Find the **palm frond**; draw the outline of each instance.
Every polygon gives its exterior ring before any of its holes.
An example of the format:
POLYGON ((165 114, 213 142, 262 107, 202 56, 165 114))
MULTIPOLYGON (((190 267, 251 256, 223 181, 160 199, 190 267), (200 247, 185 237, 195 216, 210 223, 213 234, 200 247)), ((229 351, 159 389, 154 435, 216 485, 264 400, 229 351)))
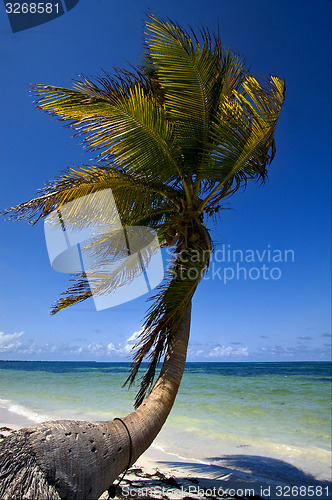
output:
MULTIPOLYGON (((59 178, 46 184, 47 185, 36 193, 40 196, 21 204, 7 209, 2 213, 16 220, 27 220, 34 223, 66 204, 84 196, 111 188, 121 219, 125 225, 135 222, 134 212, 141 215, 151 209, 156 204, 159 208, 162 201, 166 210, 173 208, 180 209, 180 198, 184 195, 176 189, 156 181, 148 180, 139 175, 118 170, 110 165, 104 166, 85 166, 68 168, 59 178)), ((80 222, 84 225, 84 220, 80 222)))
POLYGON ((154 64, 155 70, 165 95, 165 104, 176 129, 176 135, 184 157, 184 163, 189 166, 191 175, 199 159, 199 154, 203 150, 208 132, 209 122, 209 115, 214 97, 214 85, 220 74, 220 48, 218 44, 214 48, 210 35, 206 30, 203 34, 203 41, 200 45, 193 31, 191 35, 178 25, 172 22, 160 20, 151 15, 146 23, 147 31, 146 43, 149 49, 149 55, 154 64), (192 155, 194 150, 197 155, 192 155))
POLYGON ((147 269, 151 260, 158 248, 152 244, 155 234, 145 228, 135 227, 130 227, 119 230, 108 231, 104 228, 99 228, 88 241, 80 245, 85 272, 76 275, 72 280, 74 284, 62 293, 61 298, 52 305, 51 314, 56 313, 71 305, 81 302, 91 297, 112 296, 119 288, 131 284, 135 278, 142 275, 143 269, 147 269), (128 240, 128 232, 131 233, 128 240))
POLYGON ((180 170, 178 162, 179 158, 179 152, 173 139, 173 125, 167 118, 165 109, 151 93, 146 93, 144 88, 138 83, 125 89, 118 86, 113 82, 111 89, 97 88, 95 84, 86 79, 76 81, 73 89, 68 89, 45 85, 35 85, 31 88, 38 97, 37 104, 39 108, 70 122, 69 126, 75 129, 78 134, 83 136, 83 142, 90 150, 99 152, 101 158, 111 160, 114 166, 138 173, 144 174, 146 178, 159 178, 160 182, 167 182, 178 177, 180 170), (153 169, 158 163, 158 171, 153 169))
POLYGON ((274 132, 282 107, 284 99, 284 81, 276 77, 266 80, 265 85, 259 83, 257 79, 248 75, 243 83, 243 87, 246 95, 233 89, 234 99, 225 98, 221 104, 219 119, 211 128, 211 137, 214 141, 210 164, 202 165, 200 169, 200 175, 204 178, 218 183, 211 191, 201 206, 205 206, 219 190, 223 189, 226 184, 230 182, 233 190, 237 189, 251 178, 264 178, 266 174, 266 167, 273 160, 275 153, 274 132))
POLYGON ((134 381, 143 360, 148 357, 149 365, 141 381, 139 390, 136 397, 135 406, 137 408, 152 388, 156 369, 160 360, 167 348, 171 337, 176 331, 179 324, 204 272, 208 267, 210 252, 201 250, 199 253, 193 253, 195 258, 191 258, 191 254, 188 250, 188 259, 184 259, 177 254, 168 269, 164 283, 158 289, 158 293, 150 299, 154 301, 147 313, 141 334, 138 341, 130 375, 125 383, 131 385, 134 381))
POLYGON ((74 283, 73 285, 69 287, 66 291, 62 293, 62 297, 61 297, 53 304, 51 308, 50 313, 52 315, 70 306, 81 302, 87 299, 92 297, 92 293, 89 282, 86 277, 84 272, 81 274, 77 274, 76 277, 71 279, 74 283))

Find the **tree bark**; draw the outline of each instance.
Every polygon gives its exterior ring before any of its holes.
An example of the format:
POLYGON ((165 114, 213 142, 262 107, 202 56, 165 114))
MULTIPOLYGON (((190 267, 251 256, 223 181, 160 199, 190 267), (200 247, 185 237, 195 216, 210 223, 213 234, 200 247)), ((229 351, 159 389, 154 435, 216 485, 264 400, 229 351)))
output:
POLYGON ((190 328, 191 304, 189 304, 179 327, 170 342, 160 374, 150 394, 136 410, 122 419, 104 422, 91 422, 66 420, 43 423, 35 427, 22 429, 6 439, 1 443, 0 460, 0 499, 31 499, 35 500, 72 499, 82 500, 96 499, 111 486, 115 479, 149 447, 163 426, 172 408, 184 371, 190 328))

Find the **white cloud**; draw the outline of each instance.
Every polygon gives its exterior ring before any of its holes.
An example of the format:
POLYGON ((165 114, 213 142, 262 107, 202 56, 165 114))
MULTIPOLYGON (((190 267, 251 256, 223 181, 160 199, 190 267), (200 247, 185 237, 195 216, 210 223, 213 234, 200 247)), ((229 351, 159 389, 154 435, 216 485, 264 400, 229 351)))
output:
POLYGON ((128 354, 133 348, 137 341, 138 336, 140 335, 141 331, 137 331, 139 332, 134 332, 132 336, 127 339, 124 348, 125 353, 128 354))
POLYGON ((24 331, 20 331, 22 332, 7 334, 3 332, 0 332, 0 351, 4 351, 17 348, 21 345, 21 338, 24 334, 24 331))
POLYGON ((109 354, 110 353, 116 351, 116 348, 113 343, 109 343, 107 346, 107 350, 109 354))
POLYGON ((197 350, 195 354, 196 356, 200 356, 204 351, 203 349, 198 349, 200 350, 197 350))
POLYGON ((111 342, 107 345, 107 354, 115 354, 119 356, 127 356, 132 350, 136 343, 138 337, 141 332, 139 330, 138 332, 134 332, 125 342, 124 344, 122 343, 115 345, 111 342))
MULTIPOLYGON (((0 352, 3 358, 27 359, 88 360, 119 361, 130 361, 133 356, 133 348, 136 344, 141 331, 136 331, 125 339, 115 342, 105 340, 101 335, 91 341, 81 338, 79 343, 76 338, 71 342, 54 343, 48 342, 42 343, 28 337, 22 330, 21 332, 8 333, 0 332, 0 352)), ((254 349, 237 342, 232 342, 224 345, 208 342, 201 343, 193 341, 189 343, 187 361, 225 361, 270 360, 310 360, 329 359, 330 344, 312 345, 314 341, 308 342, 303 338, 297 340, 294 346, 272 345, 258 346, 254 349)), ((326 332, 323 336, 325 341, 329 341, 326 332)))
POLYGON ((30 359, 34 357, 49 359, 51 357, 55 359, 64 359, 68 358, 77 359, 121 359, 128 360, 132 354, 132 348, 136 345, 138 337, 141 331, 136 331, 126 339, 118 343, 108 342, 104 342, 99 337, 96 341, 73 343, 69 342, 59 343, 43 343, 37 342, 33 339, 21 339, 25 332, 8 333, 0 332, 0 352, 6 352, 7 355, 25 359, 30 359))
POLYGON ((101 344, 92 343, 87 346, 88 351, 95 353, 104 353, 105 348, 102 344, 101 344))
POLYGON ((106 350, 104 354, 115 354, 120 356, 124 354, 125 354, 125 350, 121 343, 114 345, 111 341, 107 346, 107 352, 106 350))
POLYGON ((248 347, 242 347, 222 346, 218 345, 212 349, 208 355, 210 357, 222 357, 241 356, 248 356, 248 347))
POLYGON ((271 346, 265 346, 260 348, 255 354, 267 356, 276 357, 279 359, 286 358, 302 359, 313 360, 328 356, 330 352, 323 346, 309 347, 307 343, 302 343, 298 342, 298 345, 294 346, 283 346, 278 344, 271 346))

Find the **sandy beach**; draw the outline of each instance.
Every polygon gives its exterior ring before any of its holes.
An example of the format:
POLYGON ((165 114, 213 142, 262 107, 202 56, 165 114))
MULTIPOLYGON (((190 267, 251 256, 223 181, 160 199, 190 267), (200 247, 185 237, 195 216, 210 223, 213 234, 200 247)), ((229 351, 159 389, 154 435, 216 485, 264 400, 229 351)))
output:
MULTIPOLYGON (((201 461, 193 460, 166 452, 152 445, 137 461, 128 471, 117 490, 115 498, 119 499, 128 498, 177 500, 175 499, 251 499, 306 498, 303 493, 307 487, 309 494, 318 487, 317 495, 308 495, 308 498, 331 498, 331 484, 326 481, 318 481, 287 463, 279 460, 272 460, 268 458, 248 455, 227 456, 223 457, 224 466, 217 466, 201 461), (323 494, 319 494, 321 487, 323 494), (300 486, 302 493, 300 497, 300 486)), ((14 430, 35 425, 33 421, 2 408, 0 412, 0 438, 2 439, 14 430)), ((108 499, 108 491, 99 498, 108 499)))

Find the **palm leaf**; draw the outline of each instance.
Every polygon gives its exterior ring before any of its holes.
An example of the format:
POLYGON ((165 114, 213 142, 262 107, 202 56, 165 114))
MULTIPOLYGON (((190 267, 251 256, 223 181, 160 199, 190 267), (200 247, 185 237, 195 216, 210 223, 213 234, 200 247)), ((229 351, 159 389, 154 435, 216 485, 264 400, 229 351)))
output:
POLYGON ((274 77, 266 81, 266 86, 261 85, 254 77, 247 76, 243 84, 245 95, 233 90, 234 99, 225 98, 221 105, 218 120, 211 126, 211 137, 213 141, 213 147, 209 163, 201 166, 199 175, 204 178, 219 183, 211 191, 201 206, 205 207, 218 191, 223 190, 227 185, 234 190, 238 188, 242 183, 246 183, 248 178, 264 177, 266 173, 266 166, 272 161, 275 154, 274 132, 284 99, 284 81, 274 77))
POLYGON ((28 220, 34 223, 60 207, 81 197, 107 189, 111 189, 121 218, 124 224, 135 223, 134 211, 140 214, 149 211, 156 204, 160 209, 160 203, 164 203, 165 210, 169 210, 173 208, 177 209, 181 206, 180 199, 183 194, 176 189, 161 183, 149 181, 136 174, 119 171, 113 167, 108 166, 89 166, 75 167, 68 169, 56 180, 49 183, 38 192, 39 196, 29 201, 5 210, 4 213, 17 220, 28 220))
POLYGON ((165 104, 176 129, 176 135, 184 157, 185 164, 190 166, 191 172, 198 159, 197 154, 203 150, 208 131, 210 107, 213 101, 214 85, 220 73, 220 46, 213 47, 211 39, 208 33, 204 33, 203 42, 200 47, 198 40, 195 45, 189 34, 177 24, 160 20, 150 15, 146 23, 147 31, 147 37, 146 41, 151 59, 154 63, 157 75, 165 94, 165 104), (193 159, 193 151, 197 153, 193 159))
POLYGON ((100 151, 100 156, 105 159, 111 160, 114 166, 138 173, 144 174, 146 178, 158 178, 160 182, 168 182, 180 175, 178 162, 179 153, 173 140, 173 133, 171 121, 167 120, 165 109, 151 93, 146 94, 145 90, 138 83, 126 89, 97 89, 93 83, 87 80, 75 82, 76 90, 44 85, 36 85, 32 87, 38 97, 37 104, 39 108, 59 116, 61 120, 69 120, 70 124, 79 134, 84 136, 83 142, 91 151, 100 151), (153 169, 158 163, 158 171, 153 169))
POLYGON ((80 245, 86 272, 77 274, 72 280, 74 284, 62 293, 62 297, 52 305, 51 314, 56 313, 71 305, 81 302, 93 296, 112 296, 117 289, 132 283, 137 276, 142 275, 142 270, 147 269, 152 258, 158 248, 151 244, 155 234, 145 228, 131 228, 109 231, 104 228, 99 228, 88 241, 80 245), (127 231, 135 232, 134 237, 131 233, 130 244, 128 244, 127 231))
POLYGON ((164 283, 160 286, 156 295, 150 299, 153 303, 146 315, 144 324, 137 343, 131 373, 125 383, 131 385, 134 381, 143 360, 147 357, 149 358, 149 365, 141 381, 140 388, 136 397, 135 408, 139 406, 153 385, 156 368, 167 347, 172 336, 176 331, 191 300, 201 278, 208 266, 210 253, 206 248, 204 253, 201 248, 193 252, 194 258, 190 257, 192 252, 188 251, 188 259, 184 259, 177 253, 168 269, 164 283))

